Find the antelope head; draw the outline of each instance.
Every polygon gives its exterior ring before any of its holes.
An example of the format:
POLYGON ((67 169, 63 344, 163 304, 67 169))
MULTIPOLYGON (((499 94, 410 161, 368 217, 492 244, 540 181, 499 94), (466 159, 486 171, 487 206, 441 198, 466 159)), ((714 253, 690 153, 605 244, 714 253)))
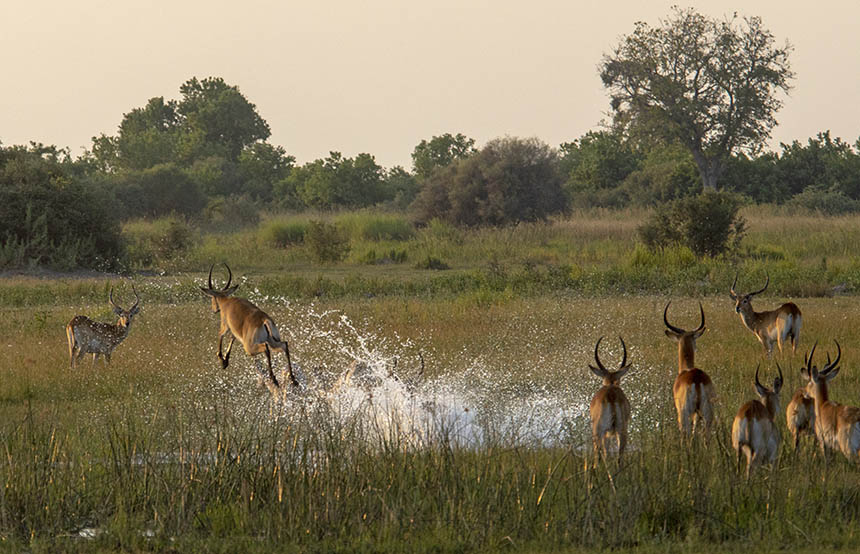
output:
POLYGON ((769 275, 766 274, 766 283, 762 289, 743 295, 736 293, 735 288, 738 278, 738 274, 737 272, 729 293, 732 299, 737 303, 735 308, 737 313, 742 313, 746 311, 752 311, 751 298, 767 290, 769 283, 769 275))
POLYGON ((125 310, 115 302, 112 295, 114 290, 110 288, 109 301, 113 308, 114 313, 119 317, 117 325, 127 328, 131 323, 133 318, 139 311, 139 306, 140 300, 133 283, 132 288, 135 295, 136 301, 129 310, 125 310))
POLYGON ((606 369, 599 358, 599 346, 603 337, 600 337, 595 346, 594 354, 596 367, 589 364, 590 370, 597 376, 603 380, 603 386, 615 386, 619 385, 621 378, 628 372, 631 367, 627 362, 627 357, 626 346, 622 338, 619 336, 622 347, 622 360, 618 368, 613 371, 606 369))
POLYGON ((200 287, 201 291, 212 298, 212 311, 216 313, 220 311, 220 307, 218 301, 220 299, 226 298, 233 294, 239 286, 238 284, 231 286, 232 277, 232 273, 228 265, 225 262, 224 264, 228 272, 228 278, 225 286, 221 289, 214 289, 212 281, 212 273, 215 264, 213 263, 210 267, 208 278, 208 287, 200 287))
POLYGON ((840 370, 838 364, 841 358, 841 348, 838 341, 834 340, 837 348, 837 352, 836 359, 831 362, 829 354, 825 365, 820 371, 813 363, 813 358, 817 342, 814 345, 808 357, 804 359, 805 365, 805 373, 809 376, 811 388, 823 384, 831 380, 837 375, 840 370))
POLYGON ((755 379, 755 388, 757 393, 761 399, 762 403, 767 407, 772 417, 780 410, 779 394, 783 385, 783 376, 780 365, 777 362, 778 375, 774 380, 772 389, 769 389, 760 382, 759 377, 760 362, 756 368, 755 379))

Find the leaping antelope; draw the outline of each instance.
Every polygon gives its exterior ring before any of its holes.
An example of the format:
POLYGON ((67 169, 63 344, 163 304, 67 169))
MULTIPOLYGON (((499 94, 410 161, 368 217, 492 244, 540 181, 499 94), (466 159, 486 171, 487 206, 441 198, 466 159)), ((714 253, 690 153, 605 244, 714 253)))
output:
POLYGON ((813 393, 808 367, 807 356, 804 360, 804 366, 800 368, 800 371, 804 385, 796 389, 786 409, 786 421, 787 427, 792 436, 795 450, 797 452, 801 435, 808 434, 815 440, 815 413, 813 393))
POLYGON ((678 343, 678 374, 673 385, 673 396, 677 414, 679 427, 683 441, 692 434, 701 419, 706 428, 710 428, 714 420, 713 405, 715 397, 715 391, 712 381, 704 371, 695 367, 695 358, 696 340, 705 332, 705 318, 703 309, 700 302, 701 324, 696 330, 689 331, 676 327, 669 323, 667 316, 670 301, 664 310, 664 322, 667 328, 664 333, 678 343))
POLYGON ((230 355, 234 341, 238 338, 248 355, 253 357, 261 353, 265 353, 268 365, 269 381, 267 385, 274 394, 280 390, 280 386, 272 368, 271 350, 281 351, 286 355, 290 378, 294 386, 298 388, 299 384, 293 373, 287 342, 281 340, 278 330, 272 318, 248 300, 230 296, 238 289, 238 284, 231 287, 232 273, 229 267, 225 262, 228 273, 227 284, 220 290, 214 289, 212 282, 212 272, 214 264, 209 268, 208 287, 200 287, 203 292, 211 297, 213 313, 220 313, 220 326, 218 348, 218 356, 224 368, 228 367, 230 355), (229 331, 231 335, 230 342, 225 353, 221 354, 224 335, 229 331))
POLYGON ((779 394, 783 384, 783 377, 781 369, 777 363, 779 374, 774 380, 772 391, 759 382, 759 365, 756 369, 754 384, 760 400, 752 400, 742 405, 734 419, 732 427, 732 445, 737 453, 737 467, 740 472, 742 454, 746 456, 747 464, 745 477, 749 480, 751 465, 762 463, 765 459, 771 463, 775 462, 781 437, 774 419, 776 414, 780 409, 779 394))
POLYGON ((590 411, 595 460, 600 449, 605 460, 607 455, 607 448, 606 443, 610 435, 614 435, 617 439, 619 460, 623 454, 627 439, 627 429, 630 419, 631 411, 629 402, 619 385, 622 377, 627 373, 631 366, 626 364, 627 358, 626 346, 621 336, 622 352, 622 360, 617 370, 610 371, 605 368, 599 359, 598 349, 603 336, 597 342, 595 347, 594 356, 596 367, 589 364, 590 371, 603 380, 603 385, 594 396, 590 404, 590 411))
POLYGON ((119 319, 115 325, 95 321, 86 316, 80 315, 74 316, 66 326, 71 368, 75 369, 77 362, 87 353, 93 353, 92 366, 100 354, 104 356, 105 365, 109 365, 112 352, 128 335, 130 326, 134 317, 139 311, 140 299, 132 283, 132 288, 136 298, 136 302, 129 310, 125 310, 113 300, 113 289, 110 288, 109 301, 119 319))
POLYGON ((838 365, 841 357, 841 350, 839 342, 835 341, 837 348, 837 355, 835 361, 827 363, 821 371, 813 365, 812 358, 814 354, 815 346, 809 356, 807 367, 814 399, 816 423, 815 429, 821 451, 824 455, 826 448, 834 449, 839 448, 849 460, 854 459, 860 452, 860 408, 839 404, 829 400, 827 382, 833 379, 838 373, 840 369, 838 365))
POLYGON ((737 283, 738 275, 737 273, 735 279, 730 289, 730 296, 736 303, 736 310, 745 326, 758 338, 765 350, 768 357, 772 355, 774 342, 776 342, 781 354, 786 341, 790 340, 793 354, 796 350, 802 323, 802 317, 800 309, 792 302, 785 303, 774 310, 758 312, 754 311, 751 302, 752 297, 765 291, 770 283, 768 274, 765 286, 760 290, 743 295, 736 293, 734 288, 737 283))

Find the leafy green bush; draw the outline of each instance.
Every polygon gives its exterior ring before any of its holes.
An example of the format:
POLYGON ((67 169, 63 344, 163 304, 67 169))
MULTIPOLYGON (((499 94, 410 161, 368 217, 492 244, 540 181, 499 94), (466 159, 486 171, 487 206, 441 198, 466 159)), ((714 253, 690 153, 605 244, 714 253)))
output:
POLYGON ((272 219, 263 224, 258 233, 260 240, 265 244, 272 247, 281 248, 285 248, 289 246, 303 244, 309 225, 308 221, 272 219))
POLYGON ((305 237, 305 243, 309 249, 314 260, 318 263, 336 262, 341 261, 346 257, 350 250, 349 239, 345 232, 335 224, 312 220, 309 222, 305 237))
POLYGON ((100 269, 113 269, 118 266, 123 253, 119 226, 110 193, 84 180, 66 152, 55 148, 34 144, 29 147, 14 146, 0 149, 0 267, 11 268, 42 266, 63 270, 85 267, 100 269))
POLYGON ((208 223, 226 226, 232 229, 239 227, 246 227, 256 225, 260 222, 259 206, 248 197, 244 196, 230 195, 232 196, 217 196, 209 199, 207 206, 203 214, 208 223))
POLYGON ((810 186, 800 193, 792 197, 786 204, 790 208, 813 212, 817 212, 823 215, 841 215, 854 212, 860 210, 860 202, 854 200, 841 191, 833 189, 825 189, 818 187, 810 186))
POLYGON ((147 267, 157 263, 169 262, 180 257, 189 251, 196 243, 196 233, 193 227, 185 220, 175 215, 151 221, 140 220, 126 224, 123 229, 123 236, 126 242, 129 262, 134 267, 147 267))
POLYGON ((671 245, 682 245, 687 247, 699 256, 716 256, 730 249, 736 248, 746 232, 745 220, 737 214, 741 204, 738 196, 728 193, 707 190, 697 196, 678 199, 657 208, 650 218, 638 228, 640 238, 646 246, 652 249, 664 248, 671 245))

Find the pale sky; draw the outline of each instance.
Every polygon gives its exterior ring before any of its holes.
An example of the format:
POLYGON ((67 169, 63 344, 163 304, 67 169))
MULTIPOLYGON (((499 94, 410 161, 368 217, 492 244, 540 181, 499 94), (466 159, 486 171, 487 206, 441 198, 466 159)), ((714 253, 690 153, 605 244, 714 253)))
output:
POLYGON ((853 1, 810 2, 753 0, 735 3, 628 0, 593 1, 559 0, 508 1, 436 0, 295 1, 233 0, 10 0, 0 4, 0 140, 5 146, 36 141, 68 148, 78 156, 98 133, 115 134, 123 114, 158 96, 178 100, 180 84, 192 77, 218 76, 241 90, 271 127, 270 143, 281 145, 301 163, 328 155, 331 149, 350 157, 367 151, 382 165, 411 167, 411 150, 423 139, 446 132, 467 134, 481 144, 500 136, 538 137, 554 147, 597 128, 610 106, 596 70, 600 60, 639 19, 654 25, 670 14, 670 5, 692 6, 708 16, 759 15, 780 44, 787 39, 796 47, 790 59, 797 78, 778 118, 771 147, 797 139, 803 141, 824 129, 854 144, 860 134, 860 3, 853 1))

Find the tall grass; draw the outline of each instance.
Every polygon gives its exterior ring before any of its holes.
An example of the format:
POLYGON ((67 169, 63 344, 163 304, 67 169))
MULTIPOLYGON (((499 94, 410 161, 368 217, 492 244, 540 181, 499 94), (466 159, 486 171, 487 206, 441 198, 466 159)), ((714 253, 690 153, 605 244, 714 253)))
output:
MULTIPOLYGON (((128 338, 114 353, 112 366, 82 364, 76 372, 69 371, 63 326, 76 312, 110 319, 100 303, 63 302, 38 308, 5 308, 0 330, 6 340, 0 372, 0 537, 10 550, 304 550, 428 551, 559 550, 570 548, 645 548, 659 550, 857 548, 859 472, 837 453, 826 464, 807 443, 795 454, 785 439, 777 466, 756 471, 748 484, 736 470, 727 431, 737 406, 753 395, 752 374, 763 353, 759 344, 738 320, 728 296, 703 297, 708 330, 700 340, 696 363, 711 374, 718 390, 718 430, 708 443, 698 439, 691 450, 680 449, 670 392, 676 368, 676 346, 662 335, 661 308, 673 298, 673 323, 687 327, 698 323, 697 299, 669 296, 498 296, 490 303, 464 295, 456 299, 382 298, 298 303, 255 291, 259 283, 247 283, 244 293, 274 316, 308 379, 341 371, 367 348, 399 361, 397 375, 416 379, 423 401, 462 403, 485 438, 475 445, 461 441, 462 423, 434 410, 439 422, 417 441, 402 411, 369 409, 385 395, 381 387, 361 397, 358 410, 347 412, 329 396, 290 397, 282 407, 274 404, 255 381, 253 366, 240 351, 223 371, 215 356, 218 321, 203 298, 173 294, 168 302, 145 301, 128 338), (585 368, 598 336, 620 334, 626 339, 634 366, 624 383, 634 414, 629 457, 594 467, 588 447, 586 403, 600 385, 585 368), (554 438, 546 442, 531 440, 535 432, 554 438), (427 363, 420 370, 415 358, 419 351, 427 363)), ((848 324, 860 315, 860 299, 846 297, 797 300, 806 315, 800 347, 838 338, 844 347, 844 372, 832 383, 832 397, 849 404, 860 392, 860 383, 850 372, 860 331, 848 324)), ((781 360, 787 379, 783 402, 798 383, 798 358, 781 360)), ((142 288, 152 292, 175 285, 154 279, 142 288)), ((776 366, 766 361, 762 368, 768 375, 776 366)))

